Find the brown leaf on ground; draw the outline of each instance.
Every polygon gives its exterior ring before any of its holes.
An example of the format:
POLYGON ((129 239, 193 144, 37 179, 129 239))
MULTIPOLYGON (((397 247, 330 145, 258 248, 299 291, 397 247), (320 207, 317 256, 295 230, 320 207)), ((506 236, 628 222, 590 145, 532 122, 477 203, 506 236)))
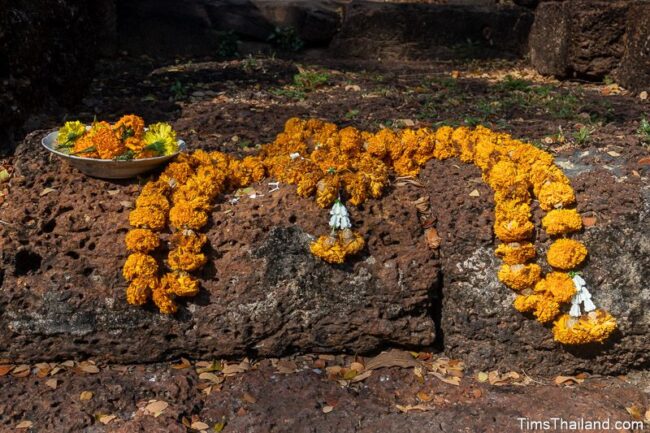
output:
POLYGON ((560 386, 565 385, 570 385, 579 384, 585 381, 584 380, 584 379, 576 377, 577 376, 564 376, 560 375, 555 378, 554 381, 555 384, 560 386))
POLYGON ((25 364, 23 364, 14 368, 11 374, 15 377, 23 378, 28 376, 31 372, 30 366, 25 364))
POLYGON ((248 371, 250 368, 250 362, 246 359, 239 363, 224 365, 221 371, 226 376, 233 376, 248 371))
POLYGON ((99 368, 92 362, 90 361, 83 361, 78 364, 77 369, 79 371, 85 373, 92 374, 96 374, 100 372, 99 368))
POLYGON ((115 415, 111 415, 99 414, 95 416, 96 420, 105 425, 107 425, 112 421, 118 417, 115 415))
POLYGON ((397 367, 404 368, 418 367, 422 364, 415 359, 408 352, 396 349, 391 349, 393 350, 383 352, 367 361, 365 366, 366 370, 373 370, 381 368, 397 367))
POLYGON ((53 389, 56 389, 58 384, 58 383, 57 379, 50 379, 45 382, 45 385, 53 389))
POLYGON ((461 378, 459 377, 450 376, 446 377, 439 373, 435 372, 430 372, 430 373, 443 382, 453 385, 458 386, 460 385, 461 378))
POLYGON ((11 364, 6 364, 4 365, 0 365, 0 377, 4 376, 10 372, 14 369, 15 365, 11 364))
POLYGON ((190 361, 185 358, 181 358, 181 361, 177 364, 173 364, 170 366, 174 369, 185 369, 191 367, 191 365, 190 361))
POLYGON ((294 361, 290 360, 286 360, 282 359, 277 362, 276 366, 275 366, 278 372, 282 374, 290 374, 294 373, 298 370, 298 366, 297 365, 294 361))
POLYGON ((425 230, 425 239, 428 247, 434 250, 438 249, 441 243, 441 239, 436 229, 432 227, 431 227, 425 230))
POLYGON ((24 420, 17 424, 15 428, 18 429, 29 429, 33 427, 33 422, 32 422, 28 420, 24 420))
POLYGON ((256 399, 254 396, 247 392, 245 392, 243 396, 243 400, 251 404, 255 404, 257 400, 256 399))
POLYGON ((87 401, 92 399, 94 395, 95 394, 91 391, 82 391, 79 398, 82 401, 87 401))
POLYGON ((210 372, 204 372, 199 375, 199 379, 209 381, 215 384, 221 384, 226 379, 222 376, 220 376, 210 372))
POLYGON ((169 405, 167 402, 155 400, 151 400, 144 408, 147 413, 155 417, 156 417, 160 416, 169 405))
POLYGON ((192 429, 200 431, 203 430, 207 430, 209 427, 209 425, 205 423, 200 421, 196 421, 191 424, 190 427, 192 429))
POLYGON ((430 406, 419 404, 417 405, 396 405, 396 408, 402 412, 407 413, 407 412, 418 411, 428 411, 435 410, 435 406, 430 406))
POLYGON ((631 405, 633 406, 627 407, 626 406, 626 410, 634 420, 640 421, 644 419, 644 416, 642 408, 635 404, 631 405))

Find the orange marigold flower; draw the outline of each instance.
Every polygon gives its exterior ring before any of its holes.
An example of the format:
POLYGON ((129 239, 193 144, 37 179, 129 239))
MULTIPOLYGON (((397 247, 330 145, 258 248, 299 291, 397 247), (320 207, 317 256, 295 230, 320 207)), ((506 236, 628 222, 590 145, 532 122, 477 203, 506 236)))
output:
POLYGON ((191 203, 187 202, 177 202, 171 209, 169 213, 170 222, 176 229, 187 229, 198 230, 207 224, 208 216, 205 211, 193 207, 191 203))
POLYGON ((331 206, 334 201, 337 197, 339 192, 339 176, 327 176, 320 180, 317 185, 316 198, 316 202, 321 208, 325 208, 331 206))
POLYGON ((550 298, 540 296, 535 309, 534 314, 537 318, 539 322, 544 323, 548 323, 555 319, 560 313, 560 304, 556 301, 550 298))
POLYGON ((133 229, 127 233, 125 240, 126 246, 129 251, 140 252, 146 253, 158 248, 160 242, 158 237, 155 233, 148 229, 133 229))
POLYGON ((126 290, 126 298, 128 303, 132 305, 145 305, 151 294, 151 289, 157 285, 157 281, 155 276, 147 276, 137 277, 132 280, 126 290))
POLYGON ((559 303, 567 303, 571 300, 576 291, 575 285, 572 279, 568 274, 561 272, 551 272, 543 279, 538 282, 535 286, 534 291, 544 295, 553 299, 559 303))
POLYGON ((148 228, 155 231, 161 230, 165 227, 166 219, 165 213, 157 207, 149 206, 137 207, 130 212, 129 217, 129 222, 131 226, 141 228, 148 228))
POLYGON ((579 213, 574 209, 553 209, 542 219, 542 224, 547 233, 551 235, 562 235, 581 230, 582 228, 582 219, 579 213))
POLYGON ((185 272, 176 272, 172 273, 168 273, 163 277, 165 281, 167 292, 180 297, 188 297, 197 295, 199 290, 199 285, 198 281, 185 272))
POLYGON ((129 255, 123 267, 123 275, 126 280, 130 281, 137 277, 154 276, 158 270, 158 266, 155 259, 149 255, 137 252, 129 255))
POLYGON ((141 117, 132 114, 130 115, 126 115, 121 118, 114 124, 113 128, 118 139, 124 141, 132 137, 140 141, 144 133, 145 122, 141 117))
POLYGON ((152 293, 152 299, 154 303, 159 309, 160 312, 164 314, 174 314, 177 310, 177 306, 171 296, 167 290, 167 285, 163 282, 161 282, 153 288, 152 293))
POLYGON ((569 270, 575 268, 583 262, 587 255, 587 250, 583 243, 570 239, 559 239, 552 243, 547 252, 547 261, 552 267, 564 270, 569 270))
POLYGON ((324 235, 319 237, 316 241, 311 243, 310 248, 311 253, 329 263, 340 264, 344 263, 346 254, 337 237, 330 235, 324 235))
POLYGON ((170 238, 170 243, 176 247, 174 248, 180 248, 193 253, 199 253, 207 241, 207 236, 204 234, 195 232, 191 230, 186 231, 174 233, 170 238))
POLYGON ((501 244, 496 248, 495 253, 498 256, 507 264, 512 265, 521 264, 525 264, 526 262, 535 258, 536 254, 535 248, 533 244, 529 242, 522 243, 512 242, 513 243, 501 244))
POLYGON ((201 253, 195 253, 183 248, 177 248, 169 252, 168 259, 169 266, 172 270, 181 271, 193 271, 199 268, 205 264, 207 260, 205 255, 201 253))
POLYGON ((164 212, 168 211, 170 207, 169 202, 165 196, 159 193, 149 194, 141 193, 139 197, 136 200, 136 207, 154 207, 164 212))
POLYGON ((570 345, 575 345, 595 342, 602 343, 616 330, 617 326, 616 319, 604 310, 597 310, 578 318, 574 318, 566 314, 562 315, 554 324, 553 331, 555 340, 563 344, 570 345))
POLYGON ((124 143, 119 140, 115 135, 110 125, 106 122, 97 122, 91 129, 89 136, 91 136, 93 145, 97 151, 101 159, 112 159, 124 153, 126 149, 124 143))
POLYGON ((523 264, 513 265, 503 264, 498 273, 498 278, 507 286, 514 290, 532 289, 540 279, 541 275, 541 269, 539 265, 535 264, 521 265, 523 264))
POLYGON ((549 211, 555 209, 569 206, 575 203, 575 195, 573 190, 570 185, 558 182, 550 182, 543 185, 540 190, 538 196, 540 207, 544 210, 549 211))
POLYGON ((339 243, 344 251, 346 255, 350 255, 354 254, 364 248, 365 242, 362 235, 349 229, 343 229, 338 232, 338 239, 339 243))
POLYGON ((165 169, 161 175, 160 179, 167 182, 172 181, 178 184, 183 184, 187 182, 190 177, 194 174, 194 171, 189 163, 185 162, 171 162, 165 169))
POLYGON ((435 135, 435 149, 433 155, 434 158, 441 160, 456 156, 456 151, 455 147, 453 143, 452 136, 454 129, 448 126, 442 126, 436 130, 435 135))

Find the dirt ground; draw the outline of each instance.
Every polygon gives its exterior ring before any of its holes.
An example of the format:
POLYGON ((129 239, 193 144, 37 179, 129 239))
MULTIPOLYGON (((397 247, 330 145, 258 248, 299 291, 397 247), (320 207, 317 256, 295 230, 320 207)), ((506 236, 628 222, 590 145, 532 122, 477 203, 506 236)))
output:
MULTIPOLYGON (((394 358, 362 378, 371 358, 307 355, 283 359, 237 359, 225 365, 208 360, 162 364, 108 365, 67 361, 34 365, 13 364, 11 359, 0 361, 0 432, 179 432, 192 431, 257 432, 479 432, 505 432, 525 430, 519 423, 559 417, 566 420, 650 421, 650 382, 644 372, 617 377, 582 376, 565 378, 528 376, 522 371, 481 372, 433 354, 403 354, 396 362, 394 358), (361 364, 353 374, 348 370, 354 361, 361 364)), ((535 74, 522 63, 508 61, 368 63, 325 59, 317 52, 292 60, 250 57, 220 62, 210 59, 178 59, 174 64, 162 64, 150 58, 122 56, 100 63, 95 79, 82 102, 68 113, 54 112, 31 118, 30 129, 54 129, 64 118, 91 122, 95 117, 112 121, 127 113, 141 114, 147 122, 170 121, 191 148, 218 149, 241 155, 254 154, 259 145, 273 139, 289 116, 318 117, 346 126, 375 131, 382 127, 460 125, 484 125, 530 141, 552 152, 569 152, 590 147, 617 156, 624 152, 626 171, 632 176, 648 176, 650 131, 644 132, 640 121, 650 113, 650 100, 628 93, 613 83, 558 82, 535 74)), ((441 235, 451 242, 462 242, 452 224, 453 217, 442 214, 441 235)), ((0 202, 10 202, 12 193, 8 184, 0 183, 0 202)), ((614 431, 641 431, 643 427, 626 424, 614 431)), ((11 176, 13 159, 10 155, 1 162, 11 176)), ((596 210, 606 215, 620 210, 604 206, 596 210)), ((464 235, 482 235, 479 228, 464 235)), ((622 193, 608 192, 622 201, 622 193)))

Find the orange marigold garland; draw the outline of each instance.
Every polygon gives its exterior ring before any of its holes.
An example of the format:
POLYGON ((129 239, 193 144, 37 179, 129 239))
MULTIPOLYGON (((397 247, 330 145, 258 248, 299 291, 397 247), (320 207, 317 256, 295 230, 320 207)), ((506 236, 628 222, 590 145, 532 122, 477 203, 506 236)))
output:
MULTIPOLYGON (((352 230, 348 211, 340 197, 345 195, 349 204, 356 206, 368 199, 381 197, 391 169, 399 176, 416 176, 429 159, 459 158, 480 167, 484 181, 494 190, 495 208, 494 232, 501 242, 495 253, 505 262, 498 273, 499 279, 518 293, 513 305, 518 311, 533 313, 541 323, 554 322, 553 330, 556 341, 566 344, 580 344, 592 341, 604 341, 616 328, 616 321, 610 314, 596 308, 582 278, 572 270, 581 264, 588 253, 584 244, 564 237, 583 228, 581 218, 574 208, 575 194, 568 179, 554 163, 552 155, 504 134, 479 126, 474 129, 442 127, 434 131, 426 128, 397 131, 383 129, 376 133, 363 132, 351 127, 339 129, 333 124, 314 119, 305 120, 291 118, 273 142, 262 146, 259 156, 236 159, 219 152, 196 151, 191 155, 180 155, 175 162, 170 164, 157 181, 146 184, 129 219, 135 229, 126 236, 127 247, 134 252, 125 265, 125 276, 131 283, 127 292, 129 302, 140 305, 150 297, 163 313, 176 311, 174 296, 194 296, 198 290, 198 282, 188 273, 197 271, 208 260, 201 250, 207 239, 201 231, 208 221, 208 213, 216 196, 224 190, 244 187, 269 175, 280 182, 296 185, 298 196, 313 197, 321 208, 331 207, 330 233, 320 237, 309 246, 313 254, 330 263, 343 263, 347 256, 357 253, 364 247, 363 237, 352 230), (547 253, 548 263, 558 271, 543 275, 540 266, 528 263, 537 256, 532 241, 535 229, 531 219, 531 207, 533 196, 547 213, 541 224, 549 235, 560 237, 553 242, 547 253), (158 247, 157 237, 168 221, 172 232, 167 263, 169 270, 160 278, 152 261, 143 257, 158 247), (569 302, 571 306, 568 315, 561 312, 569 302)), ((114 127, 125 135, 139 136, 140 125, 135 118, 126 118, 114 127)), ((148 138, 169 141, 164 128, 157 126, 148 138)), ((79 131, 78 125, 72 124, 63 132, 73 143, 79 131)))

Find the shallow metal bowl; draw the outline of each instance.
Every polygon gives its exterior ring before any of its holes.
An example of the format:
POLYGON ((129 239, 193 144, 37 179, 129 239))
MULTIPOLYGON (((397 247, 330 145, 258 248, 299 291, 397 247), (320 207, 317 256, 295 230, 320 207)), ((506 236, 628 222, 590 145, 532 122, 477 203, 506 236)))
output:
POLYGON ((42 138, 42 145, 50 152, 58 156, 83 173, 93 177, 111 179, 122 179, 134 177, 147 172, 157 167, 173 158, 181 151, 186 150, 186 143, 182 140, 178 140, 179 151, 171 155, 123 161, 82 157, 66 154, 57 150, 56 147, 58 132, 53 132, 42 138))

